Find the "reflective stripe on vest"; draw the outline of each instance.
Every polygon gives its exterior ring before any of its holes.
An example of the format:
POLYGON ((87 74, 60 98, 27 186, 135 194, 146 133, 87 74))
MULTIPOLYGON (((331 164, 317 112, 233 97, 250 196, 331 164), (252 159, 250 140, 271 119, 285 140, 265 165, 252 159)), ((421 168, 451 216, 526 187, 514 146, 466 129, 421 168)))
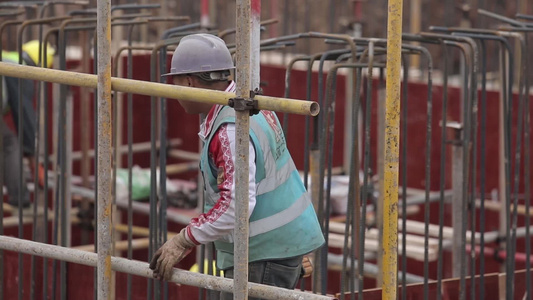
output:
POLYGON ((257 221, 250 222, 249 233, 250 237, 265 233, 267 232, 283 226, 291 222, 301 215, 308 207, 311 203, 307 193, 303 193, 301 197, 294 202, 290 207, 271 216, 257 220, 257 221))
MULTIPOLYGON (((304 193, 301 197, 296 200, 290 207, 275 214, 249 223, 249 237, 253 237, 276 229, 281 227, 291 222, 300 216, 311 204, 307 193, 304 193)), ((234 242, 233 234, 230 234, 220 239, 222 241, 232 243, 234 242)))
POLYGON ((258 195, 264 194, 274 190, 289 179, 291 175, 292 171, 295 171, 295 167, 293 161, 291 161, 283 165, 281 169, 276 172, 276 176, 271 177, 267 177, 262 180, 258 183, 256 188, 258 195))

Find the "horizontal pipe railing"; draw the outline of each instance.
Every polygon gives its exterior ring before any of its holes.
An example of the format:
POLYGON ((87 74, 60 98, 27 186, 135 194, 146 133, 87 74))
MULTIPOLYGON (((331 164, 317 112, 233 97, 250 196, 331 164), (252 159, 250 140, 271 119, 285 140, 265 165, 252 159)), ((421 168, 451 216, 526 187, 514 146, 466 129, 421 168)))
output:
MULTIPOLYGON (((174 85, 127 79, 111 77, 111 86, 112 90, 121 92, 189 101, 214 104, 228 105, 228 100, 235 97, 234 93, 196 88, 184 87, 174 85)), ((0 62, 0 75, 27 79, 36 80, 81 87, 96 88, 98 82, 97 75, 41 68, 0 62)), ((296 100, 290 99, 257 95, 253 98, 256 99, 260 110, 266 110, 304 115, 316 116, 319 112, 319 107, 318 103, 312 101, 296 100)))
MULTIPOLYGON (((89 266, 96 267, 98 258, 97 254, 79 250, 46 244, 5 236, 0 236, 0 249, 26 254, 39 256, 89 266)), ((174 268, 171 278, 169 282, 199 287, 218 291, 233 292, 233 280, 214 276, 191 272, 174 268)), ((248 283, 248 290, 250 296, 268 299, 301 299, 320 300, 333 299, 332 297, 313 294, 305 292, 285 289, 277 287, 254 283, 248 283)), ((149 278, 153 278, 153 271, 148 267, 148 263, 116 257, 111 257, 111 268, 116 271, 149 278)))

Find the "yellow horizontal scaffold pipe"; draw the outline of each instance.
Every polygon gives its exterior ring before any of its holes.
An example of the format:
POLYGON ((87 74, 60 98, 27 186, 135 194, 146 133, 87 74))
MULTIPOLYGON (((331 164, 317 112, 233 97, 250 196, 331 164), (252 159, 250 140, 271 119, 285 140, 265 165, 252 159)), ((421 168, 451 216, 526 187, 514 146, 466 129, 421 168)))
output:
MULTIPOLYGON (((229 100, 235 97, 234 93, 210 90, 177 86, 173 85, 112 77, 111 82, 112 90, 128 93, 160 97, 215 104, 227 105, 229 100)), ((5 76, 49 82, 74 86, 93 88, 97 87, 97 75, 50 69, 0 62, 0 75, 5 76)), ((315 102, 257 95, 253 98, 258 101, 258 109, 265 110, 315 116, 319 114, 319 105, 315 102)))

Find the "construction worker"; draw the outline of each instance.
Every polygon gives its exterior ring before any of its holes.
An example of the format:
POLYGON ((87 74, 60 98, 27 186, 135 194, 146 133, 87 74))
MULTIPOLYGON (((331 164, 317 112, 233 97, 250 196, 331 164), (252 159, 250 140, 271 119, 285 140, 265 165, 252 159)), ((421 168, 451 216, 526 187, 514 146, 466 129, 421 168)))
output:
MULTIPOLYGON (((250 227, 249 246, 249 281, 293 289, 302 274, 310 274, 312 267, 307 259, 302 263, 303 256, 323 245, 324 239, 314 209, 287 148, 283 132, 275 113, 270 111, 261 111, 250 118, 249 167, 249 222, 250 227)), ((201 125, 199 135, 204 144, 200 165, 203 176, 205 200, 204 213, 193 219, 180 233, 169 240, 156 252, 150 264, 156 278, 168 280, 171 276, 173 266, 184 258, 197 245, 214 242, 217 252, 217 268, 224 270, 225 278, 233 278, 234 257, 235 195, 235 110, 226 106, 178 100, 181 106, 190 114, 207 114, 201 125)), ((183 38, 173 54, 170 72, 165 76, 171 76, 175 85, 231 92, 235 92, 235 83, 229 79, 231 71, 234 67, 231 55, 223 40, 210 34, 193 34, 183 38)), ((232 299, 232 294, 222 292, 222 299, 232 299)))
MULTIPOLYGON (((35 146, 36 114, 34 108, 34 96, 35 90, 33 81, 24 79, 20 79, 21 88, 19 91, 19 79, 12 77, 3 77, 3 89, 2 98, 4 111, 4 115, 10 111, 16 128, 18 131, 19 111, 19 96, 21 91, 22 106, 23 138, 23 156, 28 158, 30 167, 34 173, 35 171, 34 157, 35 151, 35 146)), ((20 151, 18 137, 5 123, 2 130, 4 145, 3 151, 4 159, 4 180, 8 193, 8 203, 15 207, 21 208, 26 208, 30 206, 30 202, 29 193, 25 183, 22 186, 22 190, 19 189, 19 183, 20 173, 22 170, 18 156, 20 151), (21 201, 19 204, 19 196, 21 201)), ((23 44, 22 49, 22 60, 25 65, 36 66, 39 61, 39 42, 35 40, 23 44)), ((2 62, 19 64, 19 53, 2 51, 2 62)), ((54 50, 48 44, 47 55, 47 66, 51 68, 53 59, 54 50)), ((44 169, 40 166, 36 169, 39 174, 39 183, 43 186, 44 178, 44 169)))

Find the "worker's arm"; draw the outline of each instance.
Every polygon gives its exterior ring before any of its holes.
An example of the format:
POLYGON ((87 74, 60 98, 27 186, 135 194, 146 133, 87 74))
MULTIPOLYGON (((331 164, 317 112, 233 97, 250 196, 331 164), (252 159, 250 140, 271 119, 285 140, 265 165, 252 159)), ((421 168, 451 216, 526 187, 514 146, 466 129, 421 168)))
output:
MULTIPOLYGON (((218 187, 220 192, 218 201, 212 209, 206 213, 202 214, 197 218, 192 219, 190 223, 187 227, 187 233, 186 237, 192 242, 196 244, 202 244, 220 239, 233 233, 235 221, 235 124, 227 124, 220 127, 208 146, 209 154, 218 171, 218 187)), ((249 167, 249 215, 251 215, 255 206, 256 200, 256 196, 255 175, 256 171, 255 160, 255 151, 252 143, 250 141, 249 148, 249 167)))
MULTIPOLYGON (((189 225, 178 234, 164 244, 154 255, 149 266, 154 272, 155 278, 169 280, 171 275, 173 266, 181 261, 185 256, 189 254, 194 246, 199 244, 217 240, 222 238, 233 232, 235 217, 235 128, 234 124, 228 124, 220 128, 211 142, 209 146, 209 153, 219 171, 219 177, 218 185, 220 192, 220 197, 214 207, 209 211, 192 220, 189 225)), ((256 168, 255 163, 249 164, 249 214, 251 215, 255 206, 256 201, 255 194, 255 176, 256 168)), ((253 146, 250 142, 249 149, 250 161, 255 162, 255 151, 253 146)))

